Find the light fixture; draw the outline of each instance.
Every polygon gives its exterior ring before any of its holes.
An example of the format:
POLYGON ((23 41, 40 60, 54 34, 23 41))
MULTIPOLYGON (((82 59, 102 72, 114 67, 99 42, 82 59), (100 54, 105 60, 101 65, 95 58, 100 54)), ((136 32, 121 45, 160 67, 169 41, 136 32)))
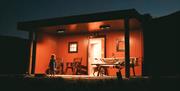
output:
POLYGON ((108 29, 112 26, 108 25, 102 25, 98 28, 103 29, 108 29))
POLYGON ((65 31, 65 29, 59 29, 55 31, 60 34, 60 33, 64 33, 65 31))

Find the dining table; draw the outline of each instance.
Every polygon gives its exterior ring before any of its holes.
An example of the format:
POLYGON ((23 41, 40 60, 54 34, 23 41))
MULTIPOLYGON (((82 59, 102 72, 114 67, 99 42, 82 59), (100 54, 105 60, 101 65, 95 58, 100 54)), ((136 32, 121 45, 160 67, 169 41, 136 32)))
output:
MULTIPOLYGON (((125 59, 123 58, 100 58, 98 59, 96 58, 94 59, 98 61, 93 63, 90 65, 95 65, 96 67, 94 71, 94 74, 96 70, 97 72, 97 76, 98 76, 109 75, 105 73, 108 73, 106 69, 110 67, 112 67, 118 69, 118 70, 121 74, 121 69, 125 67, 125 59)), ((134 67, 135 63, 134 61, 137 61, 137 58, 135 57, 131 57, 130 60, 130 65, 133 69, 133 74, 135 75, 134 67)))

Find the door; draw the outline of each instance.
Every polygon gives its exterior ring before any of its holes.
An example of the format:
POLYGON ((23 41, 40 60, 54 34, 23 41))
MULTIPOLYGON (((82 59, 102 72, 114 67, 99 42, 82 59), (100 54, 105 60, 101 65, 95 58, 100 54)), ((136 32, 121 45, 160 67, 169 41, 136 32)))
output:
POLYGON ((89 40, 89 44, 88 51, 89 49, 88 54, 88 75, 93 76, 93 72, 94 72, 95 65, 91 65, 92 63, 96 63, 100 61, 94 59, 96 58, 100 59, 98 58, 104 58, 104 50, 105 52, 104 47, 105 42, 103 41, 105 41, 104 38, 92 38, 90 39, 89 40))

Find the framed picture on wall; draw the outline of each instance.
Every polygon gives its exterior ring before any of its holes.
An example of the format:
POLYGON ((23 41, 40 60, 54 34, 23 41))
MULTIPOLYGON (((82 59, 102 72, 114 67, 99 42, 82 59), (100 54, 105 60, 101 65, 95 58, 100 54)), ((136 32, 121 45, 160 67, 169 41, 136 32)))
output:
POLYGON ((68 52, 71 53, 77 53, 78 51, 78 42, 69 42, 68 45, 68 52))
POLYGON ((125 45, 124 41, 117 40, 116 49, 117 52, 120 52, 125 51, 125 45))

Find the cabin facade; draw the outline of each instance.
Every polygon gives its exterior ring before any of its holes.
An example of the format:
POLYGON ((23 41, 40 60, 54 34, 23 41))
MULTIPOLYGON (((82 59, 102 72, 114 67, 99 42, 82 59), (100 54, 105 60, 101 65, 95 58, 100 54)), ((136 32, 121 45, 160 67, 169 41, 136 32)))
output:
MULTIPOLYGON (((83 15, 79 15, 64 17, 48 19, 40 20, 29 21, 19 22, 18 25, 18 29, 29 32, 29 37, 30 43, 28 48, 30 52, 29 59, 29 65, 28 72, 31 74, 47 74, 48 67, 50 58, 52 54, 55 54, 57 63, 58 64, 60 63, 59 67, 61 67, 57 73, 63 75, 80 75, 75 73, 70 69, 72 65, 71 65, 76 58, 82 59, 80 64, 85 71, 81 73, 82 75, 97 76, 97 72, 95 72, 98 63, 104 61, 108 60, 112 61, 114 57, 122 61, 121 69, 121 74, 127 77, 134 76, 143 76, 144 47, 143 24, 142 20, 143 16, 133 9, 124 10, 107 12, 98 13, 83 15)), ((113 76, 117 76, 116 72, 118 71, 117 67, 113 66, 107 62, 104 63, 108 65, 104 69, 104 75, 113 76)))

